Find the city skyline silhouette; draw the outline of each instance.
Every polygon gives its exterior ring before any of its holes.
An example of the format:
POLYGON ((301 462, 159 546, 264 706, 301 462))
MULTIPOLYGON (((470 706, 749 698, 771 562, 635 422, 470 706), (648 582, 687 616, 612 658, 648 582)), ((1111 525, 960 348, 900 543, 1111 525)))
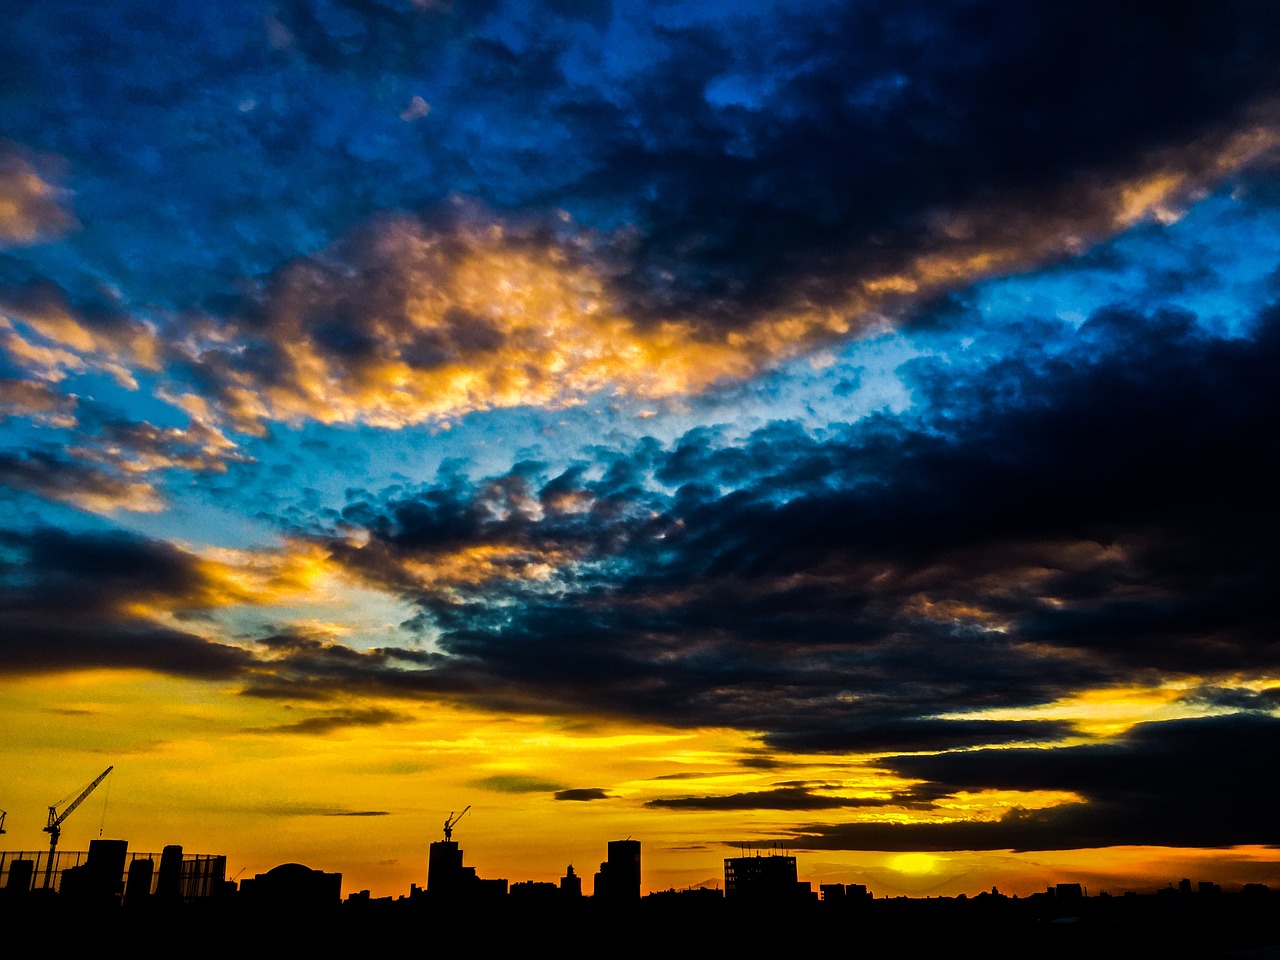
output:
POLYGON ((1151 894, 1092 895, 1078 883, 1060 882, 1022 899, 991 888, 972 897, 878 898, 862 884, 811 884, 797 879, 797 858, 773 851, 724 858, 724 890, 702 886, 641 894, 642 843, 632 838, 610 841, 591 897, 585 896, 571 864, 559 883, 480 878, 452 838, 431 843, 428 884, 398 896, 372 897, 367 889, 343 895, 342 876, 290 861, 248 878, 226 879, 226 858, 190 854, 171 844, 160 855, 129 853, 127 840, 92 840, 87 857, 60 855, 53 886, 36 884, 40 860, 0 855, 0 920, 13 935, 59 924, 61 944, 89 944, 107 936, 174 936, 225 949, 245 938, 331 952, 358 948, 372 937, 407 937, 428 932, 439 945, 474 943, 488 949, 528 949, 551 938, 562 946, 593 943, 626 930, 630 948, 698 944, 771 949, 799 939, 855 935, 863 949, 899 949, 915 955, 928 951, 980 951, 986 956, 1073 956, 1083 950, 1113 956, 1153 950, 1164 956, 1269 957, 1277 948, 1275 920, 1280 892, 1254 882, 1233 893, 1215 883, 1185 878, 1151 894))

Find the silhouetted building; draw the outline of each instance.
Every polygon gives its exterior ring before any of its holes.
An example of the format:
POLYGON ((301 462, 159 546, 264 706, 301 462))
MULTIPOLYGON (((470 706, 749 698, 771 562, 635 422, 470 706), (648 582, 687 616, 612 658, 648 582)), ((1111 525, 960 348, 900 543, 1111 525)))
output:
POLYGON ((43 887, 42 879, 47 868, 53 889, 73 897, 83 896, 118 900, 121 894, 131 902, 153 896, 164 902, 189 901, 220 895, 228 891, 225 855, 183 854, 182 846, 166 846, 163 853, 130 853, 125 840, 95 840, 88 851, 57 851, 52 858, 43 852, 28 857, 0 851, 0 886, 15 891, 32 889, 33 885, 43 887), (29 862, 32 875, 25 873, 29 862))
POLYGON ((125 868, 128 844, 126 840, 113 840, 100 839, 91 841, 86 861, 81 865, 63 870, 61 880, 60 893, 70 899, 101 904, 116 903, 123 892, 125 868))
POLYGON ((158 898, 166 902, 171 902, 182 898, 182 872, 183 850, 181 845, 171 844, 164 847, 162 851, 158 877, 155 893, 158 898))
POLYGON ((463 853, 457 842, 449 840, 430 843, 429 854, 427 889, 433 898, 454 899, 462 895, 465 881, 465 875, 463 865, 463 853))
POLYGON ((728 858, 724 859, 726 899, 731 901, 782 900, 795 899, 809 892, 798 884, 796 857, 779 855, 762 856, 758 854, 750 857, 728 858))
POLYGON ((22 858, 11 862, 5 889, 17 892, 29 892, 32 888, 35 870, 35 860, 22 858))
POLYGON ((521 881, 510 884, 508 894, 514 900, 528 902, 535 902, 552 903, 560 899, 560 888, 556 883, 541 881, 521 881))
POLYGON ((608 842, 608 859, 600 864, 600 870, 595 876, 594 897, 610 903, 634 903, 639 901, 641 885, 641 845, 639 840, 626 839, 608 842))
POLYGON ((274 908, 302 908, 335 907, 340 904, 342 873, 328 873, 313 869, 297 863, 286 863, 276 867, 266 873, 241 881, 240 892, 246 901, 274 908))
POLYGON ((1083 898, 1083 893, 1082 886, 1078 883, 1058 883, 1055 887, 1055 894, 1058 900, 1077 900, 1083 898))
POLYGON ((846 903, 873 899, 864 884, 850 884, 833 883, 819 885, 821 902, 840 903, 846 903))
POLYGON ((129 865, 125 889, 124 904, 132 908, 140 905, 151 897, 155 863, 150 859, 136 858, 129 865))
POLYGON ((226 855, 197 855, 187 854, 182 857, 181 868, 181 890, 184 900, 191 901, 221 895, 235 888, 226 882, 226 855))
POLYGON ((646 902, 662 903, 668 906, 676 903, 682 907, 709 908, 718 905, 723 899, 723 894, 719 889, 706 887, 692 887, 678 890, 672 888, 662 891, 649 892, 644 898, 646 902))
POLYGON ((449 900, 485 898, 490 899, 506 896, 508 892, 508 881, 504 879, 482 879, 477 876, 475 868, 463 866, 463 852, 454 840, 431 842, 429 852, 427 892, 433 900, 449 900))
POLYGON ((580 898, 582 894, 581 877, 575 874, 573 866, 568 864, 566 875, 560 879, 560 892, 563 897, 576 898, 580 898))

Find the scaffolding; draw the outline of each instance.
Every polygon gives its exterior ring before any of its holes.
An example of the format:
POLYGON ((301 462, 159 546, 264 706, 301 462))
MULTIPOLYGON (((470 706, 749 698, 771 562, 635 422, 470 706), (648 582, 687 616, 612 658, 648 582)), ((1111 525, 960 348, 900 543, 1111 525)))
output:
MULTIPOLYGON (((190 854, 182 853, 178 893, 184 901, 203 899, 220 893, 226 878, 226 856, 220 855, 190 854)), ((49 861, 49 851, 0 851, 0 890, 21 889, 32 890, 39 886, 49 861)), ((134 877, 149 880, 149 890, 131 892, 135 895, 149 896, 157 893, 161 880, 160 866, 163 854, 138 852, 126 854, 120 888, 129 897, 130 868, 135 861, 151 861, 154 867, 149 871, 134 871, 134 877)), ((59 851, 54 852, 51 868, 52 889, 61 890, 63 871, 84 865, 90 856, 87 851, 59 851)))

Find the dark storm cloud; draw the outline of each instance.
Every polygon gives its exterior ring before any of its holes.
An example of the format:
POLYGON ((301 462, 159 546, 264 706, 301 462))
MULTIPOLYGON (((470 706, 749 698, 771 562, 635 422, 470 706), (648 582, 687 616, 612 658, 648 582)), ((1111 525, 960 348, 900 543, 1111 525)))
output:
POLYGON ((610 798, 609 792, 601 788, 573 788, 554 792, 553 799, 557 801, 573 801, 582 802, 606 799, 610 798))
POLYGON ((469 786, 500 793, 522 794, 551 792, 563 789, 562 785, 557 783, 533 776, 521 775, 495 775, 467 782, 469 786))
POLYGON ((328 805, 310 804, 303 802, 288 802, 284 803, 239 804, 235 809, 277 817, 321 816, 326 817, 345 817, 386 816, 391 814, 385 811, 377 811, 345 810, 328 805))
POLYGON ((693 796, 662 798, 646 801, 645 806, 670 809, 697 810, 805 810, 876 807, 894 804, 900 801, 877 798, 853 798, 818 794, 803 786, 784 786, 769 790, 717 796, 693 796))
POLYGON ((1280 310, 1260 314, 1247 337, 1208 334, 1185 313, 1102 310, 1078 331, 1046 322, 1004 331, 1006 355, 960 365, 921 359, 904 370, 922 402, 902 417, 881 415, 816 436, 790 424, 774 424, 735 444, 707 429, 694 431, 664 450, 647 440, 632 452, 553 478, 531 463, 488 481, 465 481, 456 474, 418 491, 356 496, 344 520, 369 535, 366 545, 335 544, 335 558, 416 601, 445 656, 427 676, 400 675, 393 683, 459 691, 493 707, 598 713, 687 725, 726 725, 760 732, 775 750, 882 752, 1056 740, 1072 729, 1062 721, 946 720, 943 715, 1051 702, 1084 688, 1274 670, 1280 665, 1279 628, 1267 585, 1276 579, 1274 473, 1280 454, 1272 425, 1280 418, 1280 310), (469 581, 423 582, 420 564, 441 565, 468 544, 502 544, 528 563, 541 556, 555 571, 533 578, 498 571, 469 581), (574 510, 543 510, 569 490, 574 510))
MULTIPOLYGON (((1271 68, 1280 20, 1272 6, 1249 0, 1154 15, 1146 2, 1033 6, 1006 3, 798 3, 738 12, 719 5, 527 4, 180 3, 158 20, 143 3, 97 4, 60 0, 15 13, 0 44, 0 87, 13 137, 63 157, 84 227, 50 251, 23 247, 0 269, 0 296, 18 324, 1 336, 17 369, 52 381, 87 364, 120 380, 158 377, 169 402, 202 411, 198 437, 164 436, 180 469, 224 469, 217 426, 262 436, 274 422, 362 423, 393 429, 499 408, 574 405, 604 388, 660 401, 699 393, 911 311, 918 300, 1071 255, 1134 224, 1168 216, 1207 189, 1261 163, 1280 135, 1280 82, 1271 68), (489 296, 509 284, 531 292, 527 299, 489 296)), ((1152 290, 1184 290, 1199 275, 1174 270, 1152 278, 1152 290)))
POLYGON ((1280 800, 1280 776, 1269 760, 1280 746, 1280 718, 1258 714, 1141 724, 1113 742, 1042 750, 1020 749, 974 751, 886 759, 885 764, 902 776, 926 779, 933 788, 950 792, 988 789, 1073 791, 1085 800, 1042 810, 1013 810, 998 821, 904 824, 869 822, 802 828, 788 844, 799 849, 938 850, 975 849, 1063 849, 1124 844, 1217 847, 1249 843, 1280 844, 1280 828, 1273 813, 1280 800))
POLYGON ((153 670, 174 675, 206 679, 230 679, 251 665, 250 655, 237 648, 211 642, 156 622, 136 608, 172 609, 199 605, 208 585, 193 556, 170 545, 123 532, 75 533, 46 528, 28 532, 0 531, 0 671, 13 674, 53 672, 100 667, 153 670))
POLYGON ((797 753, 842 752, 855 749, 878 752, 908 749, 954 749, 978 744, 1023 743, 1031 741, 1050 742, 1070 733, 1073 729, 1069 723, 1058 721, 1014 721, 968 720, 962 722, 916 717, 888 718, 878 723, 856 713, 847 721, 835 720, 826 728, 771 733, 767 741, 775 748, 797 753))
MULTIPOLYGON (((1244 37, 1238 27, 1252 5, 1161 19, 1115 5, 1060 13, 975 4, 961 13, 889 4, 666 24, 632 25, 640 34, 606 64, 587 41, 599 24, 556 14, 525 20, 501 7, 466 24, 450 15, 419 17, 437 23, 444 43, 475 54, 459 60, 431 122, 475 131, 451 198, 414 196, 415 215, 375 216, 314 256, 286 259, 260 281, 245 281, 170 320, 171 361, 237 429, 260 434, 266 420, 318 420, 404 426, 497 407, 568 404, 608 383, 639 396, 689 395, 900 313, 916 299, 1067 255, 1100 238, 1177 207, 1248 165, 1280 135, 1269 59, 1251 31, 1280 34, 1280 18, 1261 17, 1244 37), (625 320, 627 326, 594 328, 599 309, 578 310, 569 326, 545 304, 598 302, 625 320), (653 351, 652 335, 679 359, 656 381, 625 358, 653 351), (506 280, 526 290, 544 313, 530 315, 510 297, 496 304, 476 294, 506 280), (1137 23, 1150 44, 1166 47, 1158 74, 1130 49, 1137 23), (699 353, 738 333, 744 337, 723 362, 708 362, 699 353), (1162 94, 1152 105, 1128 92, 1153 86, 1162 94), (494 275, 476 284, 472 271, 498 262, 494 275), (548 325, 558 348, 546 351, 548 325)), ((367 75, 367 56, 405 41, 386 24, 410 14, 298 4, 280 15, 292 63, 342 85, 367 75)), ((431 140, 433 165, 453 168, 449 136, 431 140)), ((418 49, 410 51, 427 84, 441 83, 418 49)))
POLYGON ((27 276, 18 283, 6 283, 0 287, 0 310, 6 315, 29 325, 54 341, 66 342, 66 333, 77 334, 87 339, 115 345, 123 349, 130 343, 147 338, 145 326, 129 314, 116 297, 106 290, 100 289, 79 298, 74 297, 56 281, 42 276, 27 276))
MULTIPOLYGON (((44 527, 0 533, 0 674, 56 673, 98 667, 147 670, 176 676, 241 682, 243 695, 320 704, 360 690, 414 698, 465 695, 477 684, 475 677, 445 675, 433 670, 445 660, 441 654, 418 649, 378 648, 362 650, 296 631, 254 638, 253 648, 216 642, 169 625, 169 621, 193 621, 228 603, 255 602, 252 592, 231 588, 199 557, 168 543, 121 530, 73 531, 44 527)), ((262 732, 321 734, 340 728, 406 722, 408 715, 383 708, 353 709, 339 706, 262 732)))
MULTIPOLYGON (((161 489, 167 474, 177 471, 206 476, 225 473, 231 464, 252 464, 253 459, 240 452, 219 430, 193 417, 185 427, 159 426, 145 420, 133 419, 105 404, 68 395, 33 381, 0 380, 0 422, 22 418, 41 431, 17 450, 0 451, 0 486, 71 504, 100 514, 113 511, 158 512, 167 500, 161 489)), ((23 425, 13 422, 11 427, 20 431, 23 425)))
MULTIPOLYGON (((299 3, 180 5, 158 19, 146 4, 50 3, 15 11, 0 39, 0 87, 13 137, 65 156, 83 228, 50 250, 27 246, 0 262, 7 359, 0 399, 10 420, 75 417, 83 443, 0 453, 0 479, 17 489, 99 510, 160 505, 138 473, 171 465, 209 473, 227 460, 216 428, 194 418, 184 431, 109 415, 44 386, 87 365, 125 382, 140 368, 197 392, 184 400, 248 431, 306 419, 398 427, 501 405, 564 404, 617 381, 616 370, 553 365, 613 345, 617 326, 588 326, 583 299, 620 313, 637 346, 671 361, 795 311, 832 309, 849 323, 760 336, 751 359, 763 363, 907 306, 950 359, 923 359, 900 371, 920 401, 913 411, 813 431, 779 422, 738 440, 722 428, 588 452, 567 470, 527 461, 485 479, 447 468, 431 484, 353 494, 327 534, 334 561, 414 602, 435 649, 353 648, 290 633, 264 639, 255 655, 188 636, 138 611, 199 611, 204 585, 193 556, 134 537, 76 536, 41 554, 48 530, 7 540, 3 610, 15 670, 114 663, 243 680, 245 695, 319 701, 353 692, 458 698, 497 709, 551 711, 757 730, 772 751, 900 751, 1059 739, 1062 722, 942 719, 953 713, 1049 702, 1090 686, 1272 670, 1280 663, 1275 609, 1278 315, 1269 310, 1238 340, 1209 334, 1176 310, 1101 311, 1078 332, 1038 319, 991 333, 957 286, 1063 255, 1173 207, 1248 163, 1275 138, 1277 8, 1257 1, 1155 11, 1148 3, 794 5, 728 19, 668 8, 643 17, 625 5, 299 3), (999 360, 959 360, 964 329, 999 342, 999 360), (528 312, 486 302, 506 282, 531 294, 528 312), (59 566, 96 552, 123 558, 82 574, 59 566), (452 364, 462 365, 477 393, 451 400, 452 364), (686 322, 672 347, 654 317, 686 322)), ((1197 265, 1150 274, 1149 293, 1173 296, 1208 279, 1197 265)), ((682 394, 724 374, 717 358, 662 395, 682 394)), ((26 218, 48 233, 48 205, 26 218)))
POLYGON ((262 732, 313 735, 324 735, 339 730, 351 727, 375 727, 398 723, 405 723, 412 720, 412 716, 381 708, 340 711, 339 712, 308 717, 298 721, 267 728, 254 728, 249 732, 262 732))
POLYGON ((0 487, 29 492, 50 500, 60 501, 103 512, 121 508, 139 511, 153 511, 160 508, 160 499, 150 485, 68 455, 66 449, 34 445, 23 450, 0 452, 0 487))
POLYGON ((1215 687, 1210 685, 1191 692, 1180 699, 1186 703, 1243 712, 1262 711, 1267 712, 1276 710, 1280 705, 1280 687, 1270 687, 1256 692, 1248 689, 1215 687))
MULTIPOLYGON (((1091 3, 1054 7, 978 2, 959 6, 893 2, 785 9, 785 15, 659 32, 663 52, 640 71, 616 114, 598 111, 592 117, 605 161, 580 184, 584 199, 636 197, 637 239, 625 252, 626 280, 640 305, 656 314, 688 308, 732 324, 746 311, 793 296, 796 286, 810 299, 836 299, 850 276, 899 272, 914 256, 961 247, 974 240, 994 246, 1039 235, 1037 222, 1069 221, 1078 235, 1093 235, 1113 215, 1104 182, 1152 170, 1152 154, 1246 122, 1250 107, 1278 92, 1272 57, 1280 27, 1275 10, 1252 2, 1155 15, 1146 3, 1091 3)), ((1201 145, 1180 158, 1187 169, 1213 165, 1201 145)))
MULTIPOLYGON (((1270 101, 1280 90, 1273 67, 1280 15, 1262 0, 1164 8, 1133 0, 1051 6, 996 2, 796 3, 739 11, 715 4, 674 7, 621 3, 383 4, 296 0, 286 3, 174 4, 166 18, 152 18, 147 3, 96 4, 61 0, 16 11, 0 44, 8 136, 65 157, 87 229, 76 243, 85 260, 141 301, 213 305, 238 277, 259 275, 332 239, 377 211, 423 209, 460 194, 501 212, 566 209, 595 237, 619 298, 641 315, 688 314, 727 328, 782 302, 829 303, 866 277, 897 273, 921 256, 1023 245, 1035 259, 1115 228, 1122 191, 1112 187, 1153 174, 1188 175, 1179 196, 1235 167, 1217 160, 1233 132, 1273 124, 1270 101)), ((327 332, 354 351, 371 341, 337 324, 327 332)))

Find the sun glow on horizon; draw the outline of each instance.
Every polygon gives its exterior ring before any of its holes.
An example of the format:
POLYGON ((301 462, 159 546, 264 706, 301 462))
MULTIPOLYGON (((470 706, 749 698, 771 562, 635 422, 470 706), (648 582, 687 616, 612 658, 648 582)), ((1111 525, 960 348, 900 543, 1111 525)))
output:
POLYGON ((930 854, 917 852, 898 855, 889 860, 889 866, 900 873, 912 876, 919 876, 936 872, 941 859, 930 854))

